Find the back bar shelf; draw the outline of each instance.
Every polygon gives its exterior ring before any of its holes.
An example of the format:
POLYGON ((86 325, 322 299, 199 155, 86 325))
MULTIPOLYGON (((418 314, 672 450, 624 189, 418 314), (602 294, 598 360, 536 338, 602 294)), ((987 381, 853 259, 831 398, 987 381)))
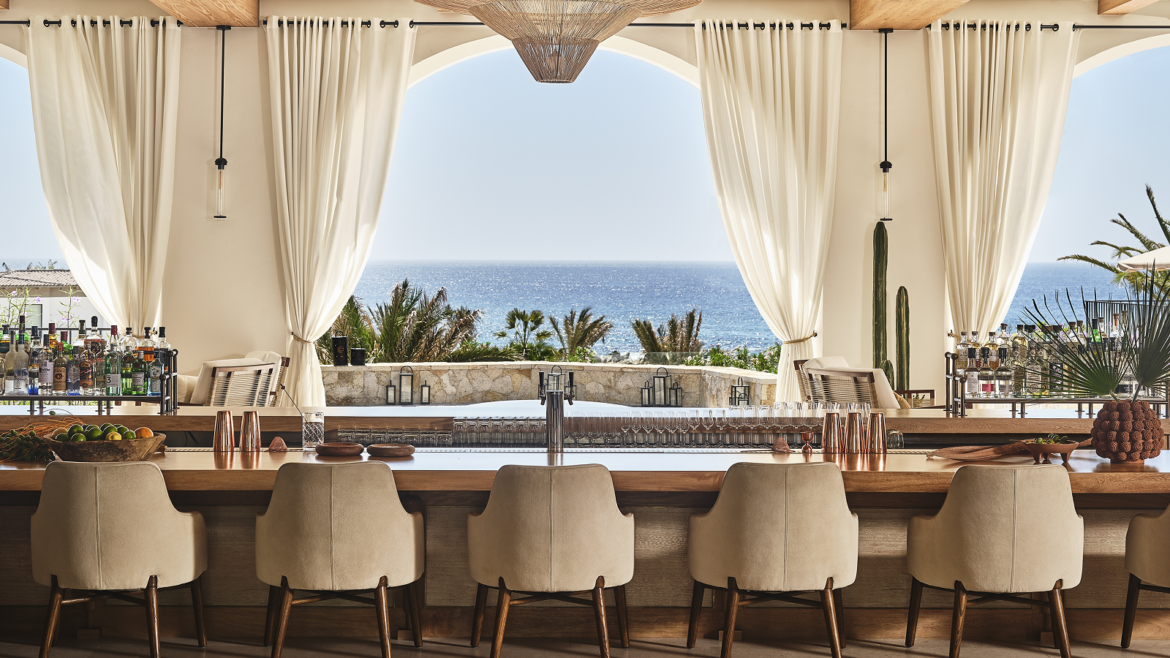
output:
MULTIPOLYGON (((30 415, 43 414, 47 411, 58 411, 61 407, 53 403, 95 403, 98 415, 109 415, 116 403, 142 403, 159 405, 159 415, 172 414, 177 407, 177 350, 171 349, 167 358, 162 359, 163 372, 160 379, 160 395, 73 395, 56 392, 48 395, 42 394, 35 395, 17 394, 0 395, 0 403, 28 404, 30 415)), ((157 352, 155 358, 159 358, 157 352)))

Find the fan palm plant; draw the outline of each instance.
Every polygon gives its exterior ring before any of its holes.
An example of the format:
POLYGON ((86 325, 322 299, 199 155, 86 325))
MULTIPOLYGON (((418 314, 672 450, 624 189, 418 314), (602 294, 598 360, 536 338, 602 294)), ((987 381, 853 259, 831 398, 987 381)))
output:
MULTIPOLYGON (((677 355, 681 358, 687 358, 681 355, 700 352, 703 344, 698 338, 702 322, 702 312, 693 308, 681 317, 674 313, 665 324, 660 324, 656 329, 650 320, 633 320, 630 324, 646 355, 658 355, 664 353, 677 355)), ((667 361, 672 361, 673 357, 666 356, 667 361)), ((647 357, 653 360, 658 357, 647 357)))
POLYGON ((555 318, 550 319, 551 326, 561 345, 562 357, 566 359, 571 355, 576 354, 579 349, 589 350, 598 342, 604 343, 607 335, 613 328, 613 323, 607 321, 605 315, 594 318, 592 308, 586 306, 579 314, 573 309, 559 321, 555 318))
POLYGON ((553 331, 543 328, 546 318, 541 310, 525 311, 515 307, 506 316, 504 329, 495 333, 494 337, 502 339, 511 339, 510 346, 525 360, 542 360, 550 357, 556 350, 547 342, 554 336, 553 331))
MULTIPOLYGON (((1137 241, 1138 246, 1123 245, 1105 240, 1095 240, 1089 246, 1103 246, 1111 249, 1111 260, 1118 260, 1138 255, 1164 247, 1166 245, 1146 235, 1119 212, 1118 217, 1108 220, 1113 224, 1122 228, 1137 241)), ((1124 286, 1131 292, 1140 294, 1144 286, 1150 284, 1142 272, 1123 272, 1113 263, 1083 254, 1074 254, 1057 259, 1083 262, 1106 270, 1114 274, 1113 283, 1124 286)), ((1147 185, 1145 190, 1156 220, 1164 238, 1170 244, 1170 223, 1160 215, 1152 188, 1147 185)), ((1160 272, 1153 277, 1153 284, 1162 289, 1170 288, 1170 273, 1160 272)))

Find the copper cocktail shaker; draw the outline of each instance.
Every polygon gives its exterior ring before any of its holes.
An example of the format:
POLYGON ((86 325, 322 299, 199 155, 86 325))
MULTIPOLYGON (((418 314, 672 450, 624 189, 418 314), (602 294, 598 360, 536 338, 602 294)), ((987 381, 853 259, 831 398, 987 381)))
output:
POLYGON ((826 411, 824 415, 824 421, 822 431, 821 447, 824 454, 836 454, 844 451, 843 449, 839 413, 834 411, 826 411))
POLYGON ((216 418, 213 433, 213 452, 234 452, 236 448, 232 414, 227 410, 222 410, 216 412, 216 418))
POLYGON ((242 417, 242 421, 240 435, 240 452, 259 452, 261 449, 261 440, 259 420, 257 411, 244 411, 242 417))
POLYGON ((865 442, 866 440, 860 412, 851 411, 847 414, 845 426, 845 448, 844 452, 847 454, 860 454, 864 452, 865 442))
POLYGON ((871 412, 868 419, 868 438, 866 448, 866 452, 873 454, 887 454, 886 431, 886 421, 882 412, 871 412))

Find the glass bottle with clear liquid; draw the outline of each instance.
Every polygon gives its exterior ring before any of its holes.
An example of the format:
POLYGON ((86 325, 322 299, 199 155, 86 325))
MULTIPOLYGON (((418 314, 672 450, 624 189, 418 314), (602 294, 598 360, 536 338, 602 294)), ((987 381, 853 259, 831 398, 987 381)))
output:
POLYGON ((14 358, 14 382, 13 393, 17 395, 27 395, 28 387, 29 365, 29 356, 25 349, 25 337, 22 331, 17 337, 17 343, 14 358))

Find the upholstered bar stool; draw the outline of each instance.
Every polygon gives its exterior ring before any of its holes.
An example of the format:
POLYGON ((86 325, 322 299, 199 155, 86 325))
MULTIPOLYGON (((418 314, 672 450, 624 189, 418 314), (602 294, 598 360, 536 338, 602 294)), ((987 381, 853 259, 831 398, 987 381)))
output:
POLYGON ((201 576, 206 569, 206 535, 203 517, 198 513, 180 513, 172 506, 160 468, 151 462, 109 463, 78 463, 57 461, 49 464, 44 475, 39 505, 31 520, 32 569, 35 582, 51 587, 49 607, 40 656, 47 658, 58 629, 60 606, 112 598, 145 606, 151 657, 158 658, 160 650, 157 591, 181 587, 190 588, 194 607, 197 636, 200 648, 207 646, 202 607, 201 576))
POLYGON ((1164 552, 1170 541, 1170 508, 1160 514, 1140 514, 1132 518, 1128 530, 1126 544, 1126 569, 1130 574, 1121 646, 1127 649, 1130 645, 1141 590, 1170 593, 1170 566, 1167 562, 1164 552))
POLYGON ((906 646, 914 645, 923 587, 955 592, 950 644, 950 658, 959 656, 966 606, 998 599, 1048 608, 1052 619, 1054 641, 1063 658, 1071 656, 1062 591, 1078 585, 1082 574, 1084 539, 1084 521, 1075 511, 1068 473, 1062 466, 1007 466, 967 465, 956 470, 943 506, 936 516, 915 516, 910 520, 907 547, 909 572, 913 577, 907 631, 906 646), (1048 591, 1048 601, 1039 601, 1017 595, 1048 591))
POLYGON ((404 608, 413 633, 415 647, 422 647, 420 617, 421 599, 419 587, 425 566, 424 525, 421 512, 409 513, 400 502, 391 468, 381 461, 341 464, 284 464, 278 472, 269 508, 256 521, 256 562, 258 579, 271 586, 264 644, 272 646, 272 658, 280 657, 292 606, 335 598, 375 605, 383 658, 390 658, 389 588, 403 587, 404 608), (294 591, 308 591, 310 595, 294 599, 294 591), (363 595, 373 593, 373 600, 363 595))
POLYGON ((499 658, 509 607, 551 599, 594 607, 601 657, 608 658, 610 654, 603 589, 613 588, 617 605, 621 647, 629 647, 625 586, 632 578, 634 565, 634 517, 619 511, 610 472, 602 465, 574 466, 503 466, 496 475, 485 511, 468 517, 468 538, 471 575, 478 584, 471 647, 479 644, 488 589, 498 587, 495 634, 490 657, 499 658), (573 597, 591 593, 591 601, 573 597), (512 598, 516 594, 525 594, 526 598, 512 598))
POLYGON ((841 471, 835 464, 759 464, 739 463, 728 469, 714 507, 708 512, 691 516, 688 548, 689 566, 694 583, 687 647, 694 648, 697 638, 697 626, 704 593, 709 588, 728 592, 721 658, 730 657, 738 607, 762 601, 776 600, 823 608, 833 657, 840 658, 844 642, 841 589, 855 582, 858 558, 858 517, 848 509, 841 471), (799 598, 797 594, 817 592, 820 600, 799 598))

